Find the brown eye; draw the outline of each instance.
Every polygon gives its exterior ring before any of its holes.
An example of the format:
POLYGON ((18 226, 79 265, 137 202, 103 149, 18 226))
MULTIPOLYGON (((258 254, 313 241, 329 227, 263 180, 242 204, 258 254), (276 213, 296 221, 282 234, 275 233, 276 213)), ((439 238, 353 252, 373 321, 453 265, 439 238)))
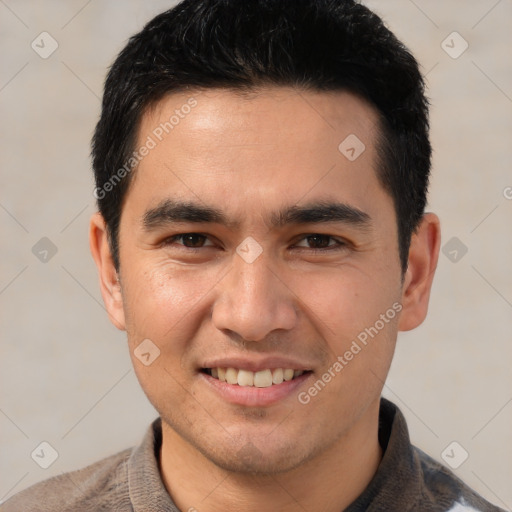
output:
POLYGON ((314 234, 307 237, 306 236, 306 240, 314 247, 311 248, 325 248, 329 246, 329 242, 331 239, 331 237, 327 235, 314 234))
MULTIPOLYGON (((170 237, 165 241, 165 245, 171 245, 178 241, 177 245, 181 245, 188 248, 201 248, 205 246, 205 242, 208 240, 208 236, 197 233, 185 233, 170 237), (181 243, 178 242, 181 240, 181 243)), ((210 243, 209 245, 214 245, 210 243)))
POLYGON ((297 245, 297 247, 305 248, 309 248, 314 250, 331 249, 342 247, 346 244, 343 241, 335 239, 332 236, 323 234, 310 234, 302 238, 297 245))
POLYGON ((202 247, 206 239, 205 235, 201 235, 192 233, 190 234, 181 235, 182 241, 183 239, 183 244, 188 247, 202 247))

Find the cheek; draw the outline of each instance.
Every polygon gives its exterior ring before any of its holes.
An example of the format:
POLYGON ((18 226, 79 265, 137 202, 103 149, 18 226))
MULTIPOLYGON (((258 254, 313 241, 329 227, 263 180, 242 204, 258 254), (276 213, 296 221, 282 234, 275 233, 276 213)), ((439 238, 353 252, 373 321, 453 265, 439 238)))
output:
POLYGON ((220 278, 218 269, 196 271, 168 263, 162 264, 147 261, 134 267, 124 286, 124 300, 127 331, 129 340, 133 345, 137 340, 148 338, 155 342, 163 352, 171 350, 175 353, 183 347, 199 327, 201 319, 198 317, 204 315, 208 307, 208 297, 213 285, 220 278))
POLYGON ((208 292, 211 288, 212 276, 207 273, 184 271, 168 265, 160 265, 147 261, 144 263, 130 268, 130 275, 124 281, 124 302, 127 334, 132 362, 138 379, 150 401, 159 411, 171 404, 175 408, 179 408, 188 395, 181 392, 190 375, 184 373, 181 361, 206 314, 208 292), (151 360, 144 360, 143 354, 148 354, 151 360))
MULTIPOLYGON (((305 312, 310 311, 312 318, 325 336, 329 340, 343 348, 348 339, 353 339, 366 328, 373 326, 379 319, 381 314, 385 314, 400 297, 399 286, 391 281, 389 273, 380 273, 378 278, 375 274, 364 272, 359 268, 346 266, 333 271, 318 273, 312 278, 297 280, 292 289, 297 290, 297 295, 305 307, 305 312)), ((385 327, 393 326, 392 318, 385 327)))
POLYGON ((320 331, 327 356, 323 375, 319 375, 320 379, 332 381, 325 396, 325 404, 337 403, 340 407, 349 409, 356 403, 362 404, 372 400, 380 393, 391 363, 395 345, 400 306, 399 286, 391 281, 390 273, 379 273, 379 280, 376 275, 363 272, 357 268, 348 266, 323 277, 319 276, 301 291, 301 297, 310 298, 305 303, 311 311, 310 317, 320 331))

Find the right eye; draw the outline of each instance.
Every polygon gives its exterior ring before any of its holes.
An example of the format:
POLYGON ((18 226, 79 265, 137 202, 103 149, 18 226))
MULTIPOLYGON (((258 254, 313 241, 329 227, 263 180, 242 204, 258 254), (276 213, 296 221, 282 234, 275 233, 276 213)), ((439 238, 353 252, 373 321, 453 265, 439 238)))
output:
MULTIPOLYGON (((171 236, 163 241, 163 245, 166 246, 176 244, 174 245, 180 245, 187 248, 193 249, 197 249, 205 247, 205 241, 209 240, 207 236, 199 233, 184 233, 171 236), (178 240, 183 242, 175 244, 178 240)), ((211 242, 208 246, 214 246, 211 242)))

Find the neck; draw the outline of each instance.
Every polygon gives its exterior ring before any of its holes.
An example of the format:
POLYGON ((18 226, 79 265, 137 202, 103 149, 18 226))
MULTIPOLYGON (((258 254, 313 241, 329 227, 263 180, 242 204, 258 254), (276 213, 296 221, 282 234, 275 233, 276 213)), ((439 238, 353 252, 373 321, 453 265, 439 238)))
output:
POLYGON ((349 506, 364 490, 375 474, 382 457, 382 451, 378 441, 378 421, 379 403, 377 400, 365 413, 351 429, 317 457, 288 472, 269 475, 252 475, 229 472, 217 466, 162 421, 163 440, 160 456, 162 478, 169 494, 180 510, 194 512, 216 512, 228 510, 242 510, 249 512, 264 510, 279 510, 283 512, 292 512, 308 510, 320 510, 324 512, 338 512, 349 506))

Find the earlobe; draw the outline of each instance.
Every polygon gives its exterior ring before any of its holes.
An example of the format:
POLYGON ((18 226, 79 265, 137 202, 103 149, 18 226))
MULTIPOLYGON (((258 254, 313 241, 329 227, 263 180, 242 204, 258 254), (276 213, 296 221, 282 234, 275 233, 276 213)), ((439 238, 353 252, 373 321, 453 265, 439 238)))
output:
POLYGON ((402 304, 403 308, 398 326, 398 330, 405 331, 413 329, 422 323, 427 315, 430 293, 439 255, 440 241, 440 220, 434 213, 428 213, 423 216, 421 223, 412 235, 409 253, 408 267, 404 279, 402 290, 402 304))
POLYGON ((98 212, 92 215, 90 222, 89 239, 91 253, 98 269, 101 294, 108 314, 111 321, 118 329, 125 330, 125 322, 120 280, 114 265, 108 241, 107 230, 105 222, 101 214, 98 212))

